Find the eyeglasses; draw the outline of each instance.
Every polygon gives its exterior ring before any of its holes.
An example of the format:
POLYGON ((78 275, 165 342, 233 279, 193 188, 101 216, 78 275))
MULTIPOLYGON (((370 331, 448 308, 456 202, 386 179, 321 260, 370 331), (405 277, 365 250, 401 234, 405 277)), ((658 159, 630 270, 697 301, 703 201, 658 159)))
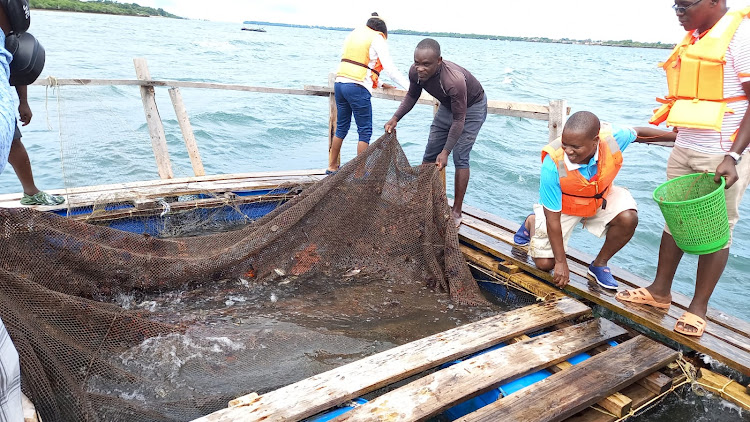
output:
POLYGON ((672 7, 676 14, 685 14, 687 11, 689 9, 701 2, 703 0, 698 0, 686 6, 678 6, 677 4, 673 4, 672 7))

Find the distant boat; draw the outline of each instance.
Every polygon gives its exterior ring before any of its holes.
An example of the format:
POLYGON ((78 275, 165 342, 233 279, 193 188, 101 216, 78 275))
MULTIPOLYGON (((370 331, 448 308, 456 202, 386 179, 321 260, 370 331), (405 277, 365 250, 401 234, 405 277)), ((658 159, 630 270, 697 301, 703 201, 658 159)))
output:
POLYGON ((262 32, 266 32, 267 31, 263 28, 254 28, 242 27, 241 30, 246 31, 262 32))

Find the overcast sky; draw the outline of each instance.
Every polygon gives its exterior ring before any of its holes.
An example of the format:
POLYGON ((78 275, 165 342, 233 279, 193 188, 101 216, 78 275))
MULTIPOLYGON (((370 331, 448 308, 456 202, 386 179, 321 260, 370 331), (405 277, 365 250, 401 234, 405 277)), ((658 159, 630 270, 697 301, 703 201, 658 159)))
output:
MULTIPOLYGON (((682 31, 671 8, 673 0, 570 0, 566 1, 554 0, 461 0, 452 2, 439 0, 417 2, 386 0, 371 3, 322 0, 193 0, 135 0, 139 5, 162 8, 171 13, 189 18, 231 22, 250 20, 315 25, 353 27, 364 23, 371 12, 376 11, 386 19, 389 29, 404 29, 443 32, 455 32, 513 36, 585 39, 655 41, 674 43, 681 39, 682 31)), ((729 7, 743 7, 748 1, 727 0, 729 7)))

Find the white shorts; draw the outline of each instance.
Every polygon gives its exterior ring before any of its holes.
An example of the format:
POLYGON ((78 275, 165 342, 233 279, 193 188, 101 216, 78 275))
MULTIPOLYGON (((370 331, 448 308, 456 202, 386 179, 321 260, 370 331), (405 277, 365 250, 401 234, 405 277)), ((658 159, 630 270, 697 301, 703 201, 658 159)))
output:
MULTIPOLYGON (((598 237, 603 237, 606 233, 610 222, 618 215, 627 210, 637 210, 637 204, 628 189, 612 185, 608 196, 606 209, 599 208, 594 216, 585 218, 583 217, 561 214, 561 225, 565 250, 567 251, 567 244, 574 229, 579 222, 591 233, 598 237)), ((530 239, 529 254, 534 258, 555 258, 548 238, 544 207, 540 204, 534 204, 534 211, 536 219, 534 236, 530 239)))

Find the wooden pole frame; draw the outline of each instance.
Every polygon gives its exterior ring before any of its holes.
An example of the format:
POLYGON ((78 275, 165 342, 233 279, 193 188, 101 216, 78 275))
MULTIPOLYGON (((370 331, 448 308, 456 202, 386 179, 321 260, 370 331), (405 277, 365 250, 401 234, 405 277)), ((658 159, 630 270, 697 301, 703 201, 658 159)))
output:
MULTIPOLYGON (((161 179, 170 179, 174 177, 172 170, 166 141, 166 137, 162 121, 159 114, 155 98, 155 91, 153 86, 141 85, 140 90, 152 145, 159 175, 161 179)), ((140 58, 134 58, 134 64, 137 76, 139 80, 149 80, 151 79, 146 59, 140 58)))
POLYGON ((181 129, 193 170, 195 176, 204 176, 205 172, 200 155, 194 133, 191 126, 187 112, 184 105, 181 93, 177 87, 171 87, 169 92, 179 125, 181 129))

